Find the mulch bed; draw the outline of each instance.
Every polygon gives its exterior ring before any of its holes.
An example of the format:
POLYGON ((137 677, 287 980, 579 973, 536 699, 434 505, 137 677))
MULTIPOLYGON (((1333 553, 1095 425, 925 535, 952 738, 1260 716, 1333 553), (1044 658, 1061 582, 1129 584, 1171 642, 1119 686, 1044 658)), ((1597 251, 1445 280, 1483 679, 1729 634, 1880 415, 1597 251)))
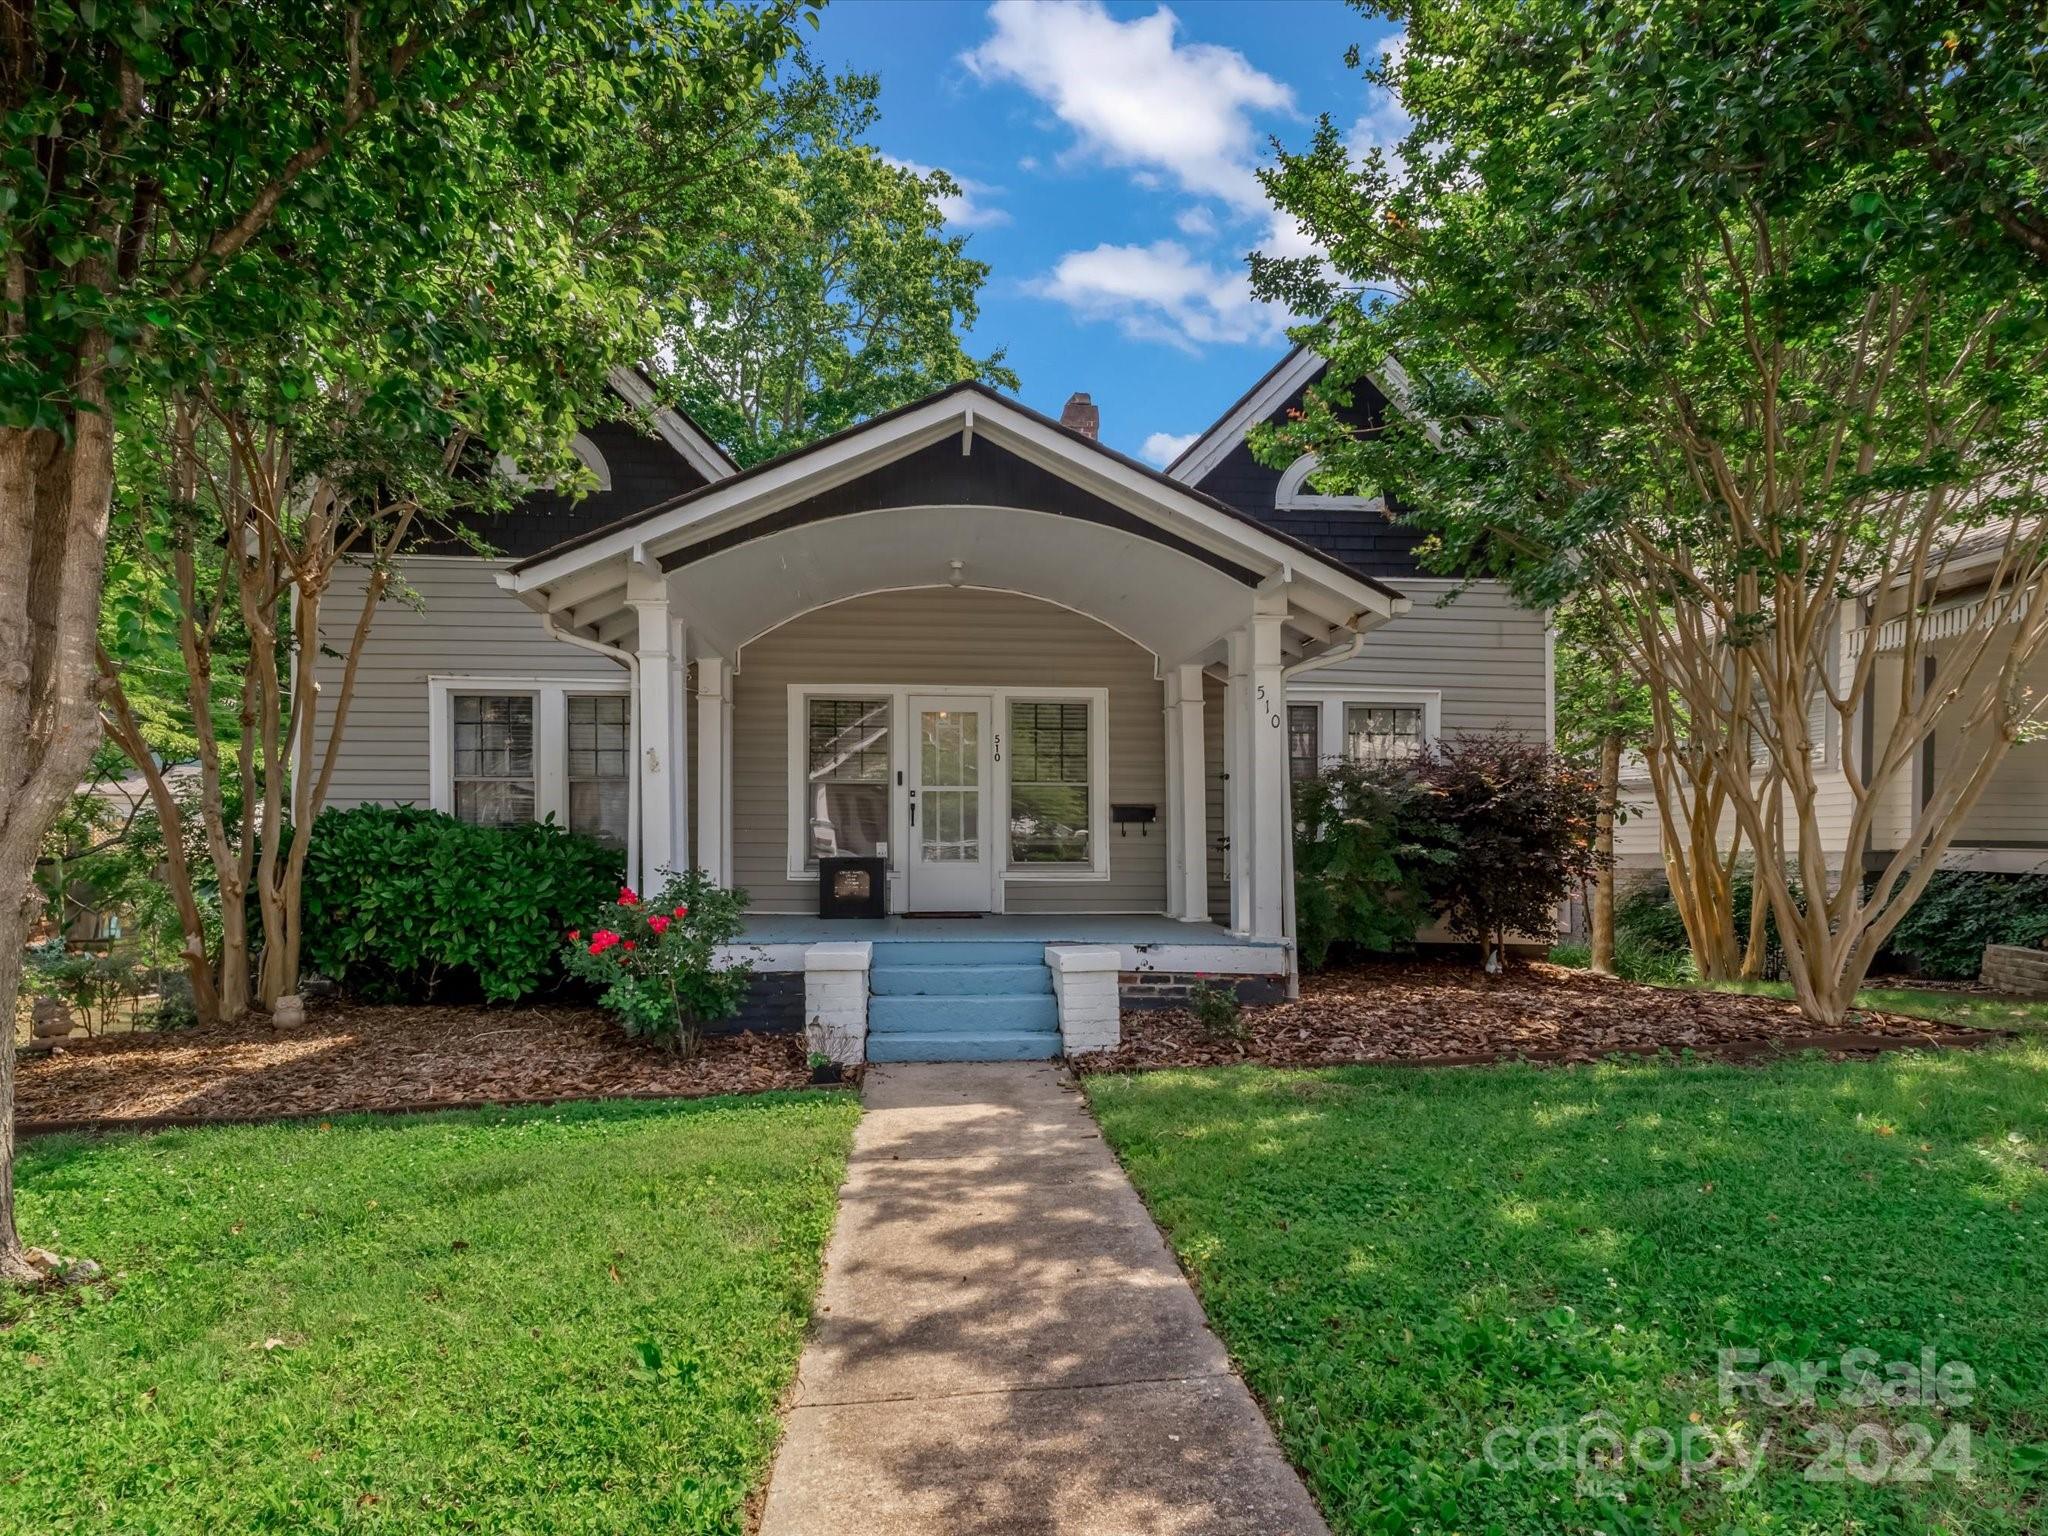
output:
POLYGON ((627 1039, 616 1023, 595 1010, 561 1008, 383 1007, 334 1004, 312 1008, 305 1028, 283 1032, 262 1024, 101 1037, 22 1054, 17 1081, 18 1128, 24 1135, 115 1124, 145 1126, 630 1097, 686 1097, 800 1087, 809 1079, 800 1035, 708 1035, 696 1056, 685 1058, 627 1039))
POLYGON ((1863 1056, 1891 1049, 1981 1045, 2008 1036, 2007 1032, 1938 1023, 1902 1015, 1858 1010, 1838 1033, 1816 1033, 1789 1002, 1746 995, 1654 988, 1542 963, 1520 964, 1493 978, 1470 966, 1420 962, 1373 964, 1330 970, 1304 979, 1300 1000, 1243 1010, 1246 1040, 1218 1039, 1182 1010, 1127 1012, 1120 1047, 1081 1058, 1083 1070, 1108 1072, 1248 1062, 1294 1067, 1348 1064, 1475 1065, 1507 1060, 1590 1062, 1609 1055, 1688 1052, 1726 1059, 1747 1059, 1809 1049, 1863 1056))

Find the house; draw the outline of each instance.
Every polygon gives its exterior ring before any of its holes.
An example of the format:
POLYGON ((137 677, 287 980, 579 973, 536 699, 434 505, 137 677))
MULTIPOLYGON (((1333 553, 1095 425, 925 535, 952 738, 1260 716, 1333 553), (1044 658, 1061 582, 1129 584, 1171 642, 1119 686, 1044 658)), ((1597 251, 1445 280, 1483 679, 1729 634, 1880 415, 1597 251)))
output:
MULTIPOLYGON (((1846 865, 1881 872, 1900 848, 1913 845, 1914 823, 1958 754, 1982 752, 1968 737, 1971 715, 1994 682, 1999 645, 1939 708, 1932 735, 1904 768, 1874 794, 1865 829, 1855 828, 1856 783, 1869 783, 1905 698, 1917 699, 1949 657, 1983 631, 1988 597, 1995 617, 2011 613, 2014 594, 2026 581, 2000 565, 2009 529, 2003 525, 1957 530, 1946 548, 1931 552, 1930 568, 1936 570, 1915 635, 1909 639, 1900 591, 1869 590, 1839 606, 1820 664, 1839 686, 1869 649, 1876 652, 1864 706, 1846 723, 1817 685, 1806 718, 1816 785, 1814 812, 1830 871, 1839 873, 1846 865), (1910 682, 1902 676, 1909 644, 1916 653, 1920 675, 1910 682)), ((1940 867, 1998 873, 2048 872, 2048 745, 2024 738, 2001 761, 1962 821, 1940 867)), ((1616 860, 1624 884, 1641 884, 1662 872, 1662 825, 1647 775, 1638 769, 1623 774, 1623 801, 1631 813, 1616 829, 1616 860)), ((2048 693, 2048 655, 2041 655, 2024 670, 2016 706, 2037 716, 2048 693)), ((1735 827, 1732 812, 1724 817, 1719 840, 1725 850, 1735 827)), ((1760 776, 1765 765, 1760 742, 1752 752, 1760 776)))
MULTIPOLYGON (((692 865, 751 894, 745 949, 759 972, 752 1017, 805 1020, 832 1053, 848 1059, 1055 1054, 1114 1041, 1120 1004, 1182 993, 1198 973, 1229 977, 1249 996, 1294 984, 1289 780, 1337 753, 1407 753, 1443 732, 1504 727, 1546 737, 1552 722, 1547 621, 1484 585, 1461 594, 1417 565, 1416 538, 1375 503, 1318 495, 1308 460, 1279 473, 1256 463, 1243 441, 1248 426, 1283 415, 1324 365, 1296 348, 1162 474, 1103 447, 1085 394, 1056 422, 976 384, 957 385, 772 461, 739 471, 680 414, 594 427, 577 446, 600 489, 575 505, 542 491, 485 531, 502 555, 431 551, 405 563, 413 601, 389 604, 369 638, 330 802, 417 801, 478 821, 549 817, 622 843, 638 880, 692 865), (880 859, 879 918, 820 918, 820 858, 880 859)), ((646 381, 628 372, 613 381, 628 402, 651 408, 646 381)), ((340 663, 318 661, 325 720, 340 663)), ((1386 402, 1365 388, 1356 409, 1367 424, 1386 402)), ((338 583, 332 624, 351 608, 338 583)))

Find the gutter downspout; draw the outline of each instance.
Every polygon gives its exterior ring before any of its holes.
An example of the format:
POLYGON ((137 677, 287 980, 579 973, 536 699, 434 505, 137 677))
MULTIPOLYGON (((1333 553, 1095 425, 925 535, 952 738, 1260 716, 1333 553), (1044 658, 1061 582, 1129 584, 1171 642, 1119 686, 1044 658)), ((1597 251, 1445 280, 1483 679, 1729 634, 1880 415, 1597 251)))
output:
POLYGON ((634 771, 629 780, 628 827, 627 831, 628 883, 637 887, 641 876, 640 828, 642 796, 639 698, 640 694, 639 663, 635 654, 562 629, 556 622, 553 613, 544 610, 540 614, 544 629, 551 638, 622 663, 628 671, 633 705, 629 712, 629 752, 634 771))

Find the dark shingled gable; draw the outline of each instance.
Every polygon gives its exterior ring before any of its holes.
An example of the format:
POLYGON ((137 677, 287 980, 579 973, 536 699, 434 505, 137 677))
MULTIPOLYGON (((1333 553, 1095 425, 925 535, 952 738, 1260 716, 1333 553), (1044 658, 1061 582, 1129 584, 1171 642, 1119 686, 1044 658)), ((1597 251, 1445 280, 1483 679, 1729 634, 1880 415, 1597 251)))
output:
MULTIPOLYGON (((1385 579, 1428 575, 1414 553, 1426 535, 1372 510, 1277 510, 1274 503, 1283 472, 1261 464, 1241 441, 1196 487, 1366 575, 1385 579)), ((1378 425, 1388 405, 1382 393, 1367 380, 1353 388, 1353 403, 1340 414, 1348 423, 1369 429, 1378 425)), ((1264 419, 1271 424, 1281 422, 1302 400, 1298 390, 1264 419)), ((1320 369, 1303 388, 1323 377, 1320 369)))
MULTIPOLYGON (((610 491, 593 491, 578 502, 550 491, 536 491, 503 515, 464 519, 495 553, 515 558, 530 556, 572 537, 605 526, 705 484, 705 478, 667 442, 631 421, 618 420, 595 423, 581 430, 603 456, 613 479, 610 491)), ((424 546, 425 553, 471 554, 458 540, 446 539, 424 546)))

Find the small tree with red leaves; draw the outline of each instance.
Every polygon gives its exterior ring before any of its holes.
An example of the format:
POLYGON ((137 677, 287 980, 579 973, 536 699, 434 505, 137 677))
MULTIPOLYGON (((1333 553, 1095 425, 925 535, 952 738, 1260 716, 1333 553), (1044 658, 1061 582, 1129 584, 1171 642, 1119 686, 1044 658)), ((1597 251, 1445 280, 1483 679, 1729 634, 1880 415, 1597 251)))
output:
POLYGON ((1555 935, 1558 906, 1599 866, 1596 838, 1599 803, 1598 779, 1572 765, 1546 745, 1501 732, 1456 737, 1433 745, 1416 766, 1447 856, 1424 865, 1424 877, 1432 903, 1455 935, 1483 945, 1488 972, 1499 971, 1509 933, 1547 941, 1555 935))

